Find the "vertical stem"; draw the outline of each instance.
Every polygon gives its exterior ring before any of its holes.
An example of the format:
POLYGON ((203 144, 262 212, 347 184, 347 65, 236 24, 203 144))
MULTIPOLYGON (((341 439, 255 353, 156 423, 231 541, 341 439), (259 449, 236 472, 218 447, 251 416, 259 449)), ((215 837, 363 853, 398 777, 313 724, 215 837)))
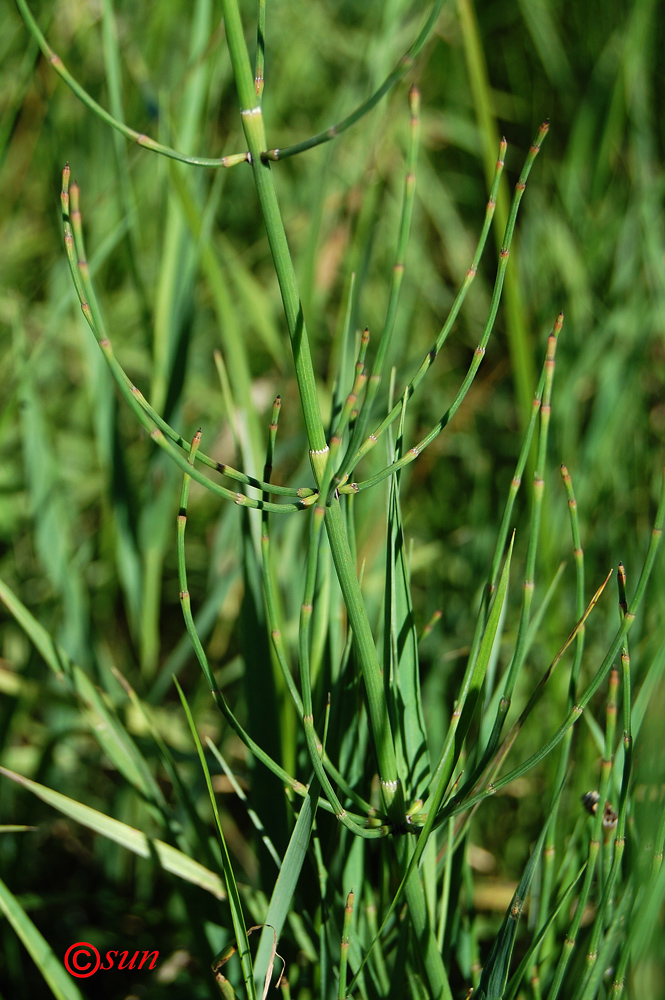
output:
POLYGON ((521 613, 514 653, 506 677, 504 693, 501 699, 488 745, 483 756, 484 760, 493 753, 498 742, 505 719, 510 708, 513 689, 526 654, 528 629, 535 584, 535 567, 540 528, 544 487, 544 477, 551 406, 551 401, 557 340, 563 324, 563 313, 560 313, 548 340, 545 364, 545 381, 540 412, 540 428, 537 461, 533 482, 533 495, 521 613))
POLYGON ((383 328, 367 389, 365 401, 348 445, 347 451, 336 478, 336 483, 343 482, 351 470, 356 452, 366 434, 368 423, 371 417, 372 408, 383 374, 394 327, 402 284, 404 278, 406 253, 412 218, 416 186, 416 169, 420 128, 420 93, 414 85, 409 92, 410 118, 410 129, 403 197, 395 261, 393 268, 390 294, 383 328))
MULTIPOLYGON (((310 458, 317 483, 321 482, 327 462, 328 449, 318 402, 309 342, 297 286, 297 282, 280 211, 269 159, 262 155, 267 147, 261 109, 257 102, 255 86, 239 13, 237 0, 223 0, 227 40, 240 102, 243 126, 251 156, 256 188, 279 284, 292 346, 297 381, 310 450, 310 458)), ((338 499, 325 508, 325 520, 333 558, 348 613, 365 682, 372 730, 386 809, 392 821, 399 824, 405 818, 402 790, 398 783, 393 740, 382 692, 381 669, 350 551, 338 499)))
POLYGON ((382 674, 370 625, 349 547, 339 500, 335 498, 326 509, 325 519, 334 563, 344 598, 364 679, 372 734, 377 756, 382 792, 387 812, 393 822, 399 824, 404 821, 405 813, 403 791, 397 777, 397 769, 393 739, 383 689, 382 674))
POLYGON ((318 402, 308 336, 297 287, 297 282, 280 211, 269 160, 263 156, 266 149, 265 133, 261 108, 257 101, 256 87, 242 28, 237 0, 222 0, 227 39, 241 110, 242 123, 251 157, 254 179, 280 289, 293 351, 295 369, 314 473, 318 483, 323 471, 327 448, 318 402))
POLYGON ((350 891, 347 897, 344 914, 342 938, 340 950, 339 987, 338 994, 339 1000, 344 1000, 347 994, 346 989, 348 954, 350 941, 351 923, 353 914, 354 896, 353 891, 350 891))
MULTIPOLYGON (((596 865, 600 850, 600 839, 605 811, 606 794, 608 788, 612 762, 612 749, 616 718, 616 692, 618 685, 618 673, 614 665, 610 672, 605 748, 602 765, 597 808, 592 822, 588 853, 588 860, 583 883, 575 913, 566 937, 548 996, 548 1000, 554 1000, 559 994, 567 967, 573 954, 581 924, 582 918, 592 887, 596 865)), ((587 956, 587 970, 594 960, 596 956, 587 956)), ((602 920, 602 913, 596 918, 602 920)))
MULTIPOLYGON (((584 556, 579 528, 578 508, 571 477, 567 467, 561 464, 561 473, 566 490, 570 518, 576 573, 576 617, 579 622, 585 611, 584 593, 584 556)), ((556 828, 559 803, 554 808, 552 819, 548 827, 543 855, 543 873, 539 905, 537 929, 541 929, 547 921, 554 878, 554 868, 556 852, 556 828)), ((577 632, 575 654, 570 676, 567 706, 569 712, 576 702, 577 684, 585 642, 585 624, 583 623, 577 632)), ((562 782, 568 766, 573 730, 569 729, 565 737, 557 769, 556 788, 562 782)), ((540 972, 537 964, 541 949, 539 946, 534 952, 532 982, 540 982, 540 972)), ((546 954, 552 949, 545 947, 546 954)))
POLYGON ((256 95, 260 104, 262 98, 264 83, 265 57, 265 37, 266 15, 266 0, 258 0, 257 37, 257 46, 254 78, 256 95))
MULTIPOLYGON (((492 175, 493 154, 498 140, 498 133, 491 88, 474 8, 473 0, 456 0, 460 21, 472 95, 478 121, 484 144, 484 159, 488 184, 492 175)), ((514 380, 523 426, 528 423, 535 376, 529 339, 516 269, 507 275, 505 295, 509 347, 514 380)), ((507 194, 504 184, 498 193, 496 211, 500 234, 508 214, 507 194)))

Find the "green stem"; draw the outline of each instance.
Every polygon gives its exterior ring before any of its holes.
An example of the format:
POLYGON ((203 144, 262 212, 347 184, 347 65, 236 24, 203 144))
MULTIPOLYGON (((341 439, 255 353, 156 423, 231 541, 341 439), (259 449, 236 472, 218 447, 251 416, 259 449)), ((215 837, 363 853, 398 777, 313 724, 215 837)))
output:
MULTIPOLYGON (((545 467, 556 345, 564 314, 560 314, 548 339, 544 370, 544 379, 542 391, 542 403, 539 408, 541 424, 538 449, 538 461, 534 479, 531 519, 521 613, 514 653, 507 674, 503 694, 500 700, 490 737, 483 754, 457 796, 456 800, 462 799, 477 782, 496 752, 504 723, 510 707, 513 688, 526 653, 529 621, 534 588, 535 563, 539 534, 544 484, 543 473, 545 467)), ((561 652, 551 666, 530 700, 521 718, 515 726, 519 727, 531 708, 533 700, 542 692, 542 687, 560 658, 561 652)), ((500 760, 506 755, 511 745, 508 738, 502 749, 500 760)), ((516 737, 518 729, 514 727, 512 740, 516 737)), ((523 448, 524 459, 527 453, 523 448)))
MULTIPOLYGON (((617 817, 606 805, 611 773, 617 710, 616 695, 619 684, 619 673, 614 667, 610 673, 609 690, 606 711, 606 728, 604 757, 601 767, 601 779, 597 809, 596 824, 601 826, 604 839, 604 853, 599 855, 600 876, 598 882, 602 890, 600 901, 596 911, 590 942, 587 948, 585 973, 574 994, 573 1000, 580 1000, 586 984, 591 977, 598 958, 598 950, 602 933, 607 923, 606 917, 609 911, 607 907, 610 897, 608 889, 612 867, 605 856, 612 845, 611 833, 617 821, 617 817)), ((577 908, 583 910, 582 900, 577 908)))
MULTIPOLYGON (((319 408, 308 337, 298 291, 296 277, 283 224, 269 162, 264 162, 260 155, 266 144, 261 108, 257 105, 253 77, 239 13, 237 0, 223 0, 227 39, 241 108, 241 116, 252 159, 256 188, 280 288, 292 346, 297 381, 309 444, 311 461, 317 484, 323 479, 329 452, 319 408)), ((398 781, 393 740, 384 700, 380 666, 370 626, 349 548, 339 502, 336 498, 325 509, 325 521, 334 562, 348 613, 365 682, 372 730, 385 805, 391 820, 400 824, 404 818, 404 800, 398 781)))
POLYGON ((297 381, 309 444, 311 460, 317 482, 322 474, 327 446, 318 401, 308 335, 297 286, 295 271, 289 249, 270 166, 261 156, 266 146, 262 111, 257 99, 255 84, 243 31, 237 0, 222 0, 228 46, 239 99, 242 123, 249 149, 256 189, 279 284, 292 347, 297 381))
MULTIPOLYGON (((649 545, 634 597, 623 619, 620 627, 602 663, 584 694, 571 709, 565 721, 556 732, 543 746, 501 779, 493 782, 484 789, 453 808, 445 807, 437 817, 437 826, 451 816, 457 815, 501 789, 517 778, 522 776, 539 763, 558 745, 572 726, 577 722, 607 676, 621 647, 624 642, 633 623, 639 606, 643 598, 653 567, 662 536, 665 519, 665 477, 661 489, 659 503, 649 545)), ((425 830, 429 820, 428 815, 425 830)))
MULTIPOLYGON (((553 885, 556 850, 556 828, 559 804, 557 802, 548 829, 543 856, 543 873, 538 910, 537 931, 543 933, 543 941, 547 932, 545 928, 550 919, 549 911, 553 885)), ((577 503, 570 474, 566 466, 562 464, 561 473, 567 494, 576 571, 576 615, 579 622, 584 614, 584 554, 581 541, 577 503)), ((577 684, 585 642, 585 623, 577 629, 575 654, 569 682, 568 699, 568 712, 575 705, 577 684)), ((565 736, 557 769, 556 786, 562 781, 567 770, 571 747, 573 730, 571 728, 565 736)), ((538 964, 540 944, 533 951, 532 981, 540 982, 542 978, 542 968, 538 964)))
MULTIPOLYGON (((188 463, 184 455, 171 445, 172 441, 189 454, 190 446, 170 425, 163 420, 132 382, 115 357, 112 345, 105 332, 90 280, 82 239, 81 218, 78 203, 78 187, 72 184, 70 212, 70 170, 67 164, 63 170, 61 197, 64 239, 71 274, 84 316, 102 352, 121 393, 141 424, 159 445, 168 452, 183 471, 187 471, 188 463)), ((276 512, 285 512, 304 509, 316 501, 316 492, 308 488, 295 489, 270 486, 270 491, 280 495, 299 496, 300 501, 290 504, 268 503, 266 509, 276 512)), ((191 477, 214 493, 241 505, 264 509, 263 502, 229 490, 210 481, 193 467, 190 471, 191 477)), ((196 460, 224 475, 258 489, 264 489, 268 484, 239 472, 198 452, 196 460)))
POLYGON ((394 823, 401 824, 405 817, 403 790, 398 780, 394 745, 383 688, 383 680, 373 636, 351 555, 339 500, 335 499, 326 509, 325 519, 334 563, 344 598, 354 638, 355 649, 359 659, 365 684, 372 735, 377 757, 382 792, 387 812, 394 823))
POLYGON ((257 46, 254 75, 255 87, 255 91, 260 104, 262 99, 264 84, 265 60, 265 39, 266 17, 266 0, 258 0, 257 35, 257 46))
MULTIPOLYGON (((185 538, 189 487, 194 469, 193 460, 200 441, 200 430, 195 436, 192 443, 190 463, 185 462, 186 468, 183 480, 177 524, 177 548, 180 600, 186 627, 191 639, 197 659, 216 704, 233 729, 251 753, 295 793, 304 798, 308 793, 307 787, 288 773, 267 754, 252 738, 241 725, 228 705, 221 689, 218 687, 196 629, 191 610, 191 601, 188 587, 185 554, 185 538)), ((390 832, 388 826, 365 829, 362 825, 368 818, 346 814, 350 825, 354 826, 354 832, 368 838, 384 837, 390 832)), ((318 805, 330 812, 335 811, 328 801, 321 799, 318 805)))
POLYGON ((343 1000, 347 995, 346 991, 347 973, 348 956, 350 941, 351 924, 353 915, 354 895, 353 891, 350 891, 347 897, 344 914, 343 924, 342 939, 340 949, 339 983, 338 996, 339 1000, 343 1000))

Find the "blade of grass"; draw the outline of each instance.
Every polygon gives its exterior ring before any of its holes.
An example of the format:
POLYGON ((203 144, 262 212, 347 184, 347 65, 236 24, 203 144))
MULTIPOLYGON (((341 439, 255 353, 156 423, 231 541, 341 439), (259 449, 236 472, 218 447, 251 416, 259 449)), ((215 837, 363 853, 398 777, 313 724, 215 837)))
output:
POLYGON ((242 905, 235 877, 229 856, 218 810, 209 769, 193 717, 186 699, 178 681, 174 680, 197 751, 204 775, 215 822, 218 842, 221 850, 222 863, 235 938, 239 954, 245 986, 249 1000, 257 1000, 253 974, 253 967, 242 905))
POLYGON ((87 720, 92 734, 122 776, 149 802, 153 803, 161 813, 165 808, 164 798, 146 760, 115 713, 110 707, 104 694, 96 687, 88 676, 53 639, 4 582, 0 579, 0 599, 33 643, 57 679, 78 701, 83 715, 87 720))
POLYGON ((208 748, 221 766, 231 785, 235 794, 246 806, 247 814, 273 860, 278 870, 281 868, 282 862, 272 842, 265 832, 265 828, 258 815, 249 805, 247 798, 231 769, 219 750, 207 736, 206 741, 208 748))
POLYGON ((48 943, 2 880, 0 880, 0 909, 22 942, 56 1000, 83 1000, 82 996, 71 976, 65 969, 52 950, 48 943))
POLYGON ((562 782, 555 793, 553 805, 549 812, 542 830, 527 863, 496 937, 487 962, 484 967, 477 993, 478 1000, 502 1000, 505 994, 512 955, 515 945, 518 922, 536 870, 545 841, 548 826, 552 818, 554 809, 563 791, 562 782))
POLYGON ((314 778, 310 781, 308 793, 303 802, 286 850, 273 890, 260 940, 255 962, 255 983, 269 982, 274 949, 281 936, 285 921, 291 907, 310 843, 315 820, 319 788, 318 781, 314 778))
POLYGON ((161 840, 149 837, 141 831, 102 813, 71 798, 0 766, 0 772, 58 811, 91 830, 111 840, 142 858, 156 860, 164 870, 202 888, 220 900, 226 898, 220 877, 179 850, 161 840))

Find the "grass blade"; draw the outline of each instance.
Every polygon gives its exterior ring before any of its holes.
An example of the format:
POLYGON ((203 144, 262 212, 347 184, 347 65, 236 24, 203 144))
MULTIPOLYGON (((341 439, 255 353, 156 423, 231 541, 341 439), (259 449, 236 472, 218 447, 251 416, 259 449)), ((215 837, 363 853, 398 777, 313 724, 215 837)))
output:
POLYGON ((518 922, 544 845, 548 827, 563 789, 563 782, 554 796, 554 802, 537 842, 531 854, 505 916, 483 971, 477 993, 478 1000, 502 1000, 505 993, 511 959, 515 944, 518 922))
POLYGON ((83 1000, 82 996, 70 974, 66 971, 44 938, 4 882, 0 879, 0 909, 26 948, 56 1000, 83 1000))
POLYGON ((249 1000, 256 1000, 251 954, 241 901, 229 856, 218 810, 209 769, 192 715, 180 685, 175 682, 196 748, 205 778, 221 851, 222 862, 233 926, 246 988, 249 1000))
POLYGON ((111 840, 142 858, 156 860, 164 870, 202 888, 220 900, 226 896, 220 877, 179 850, 161 840, 148 837, 142 832, 56 791, 0 766, 0 772, 23 787, 55 809, 91 830, 111 840))
POLYGON ((165 807, 164 798, 145 759, 123 725, 108 705, 105 697, 80 667, 73 663, 66 653, 5 584, 0 579, 0 599, 34 644, 56 677, 78 701, 89 724, 90 730, 102 749, 127 781, 148 801, 153 803, 162 811, 165 807))

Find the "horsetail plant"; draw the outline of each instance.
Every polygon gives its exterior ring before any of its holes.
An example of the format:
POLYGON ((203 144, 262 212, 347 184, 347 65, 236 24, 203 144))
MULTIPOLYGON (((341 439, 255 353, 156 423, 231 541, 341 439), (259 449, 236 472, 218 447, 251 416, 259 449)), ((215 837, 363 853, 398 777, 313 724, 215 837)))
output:
MULTIPOLYGON (((410 123, 396 244, 385 317, 378 337, 354 329, 357 289, 351 279, 329 423, 321 403, 313 351, 274 177, 280 162, 334 139, 356 124, 410 71, 434 30, 443 2, 436 0, 410 48, 374 93, 337 124, 301 142, 270 148, 264 123, 266 2, 258 0, 256 57, 252 65, 237 0, 222 0, 225 34, 247 151, 219 158, 190 156, 136 131, 108 112, 84 90, 49 46, 25 0, 16 0, 22 18, 50 64, 88 109, 138 146, 196 168, 215 169, 249 165, 287 326, 312 479, 300 486, 273 483, 280 412, 291 400, 278 395, 272 405, 262 477, 212 458, 201 428, 189 442, 165 417, 163 379, 147 400, 121 365, 107 333, 86 260, 79 188, 65 165, 60 196, 65 250, 79 305, 122 397, 147 435, 183 474, 175 537, 179 593, 184 623, 211 698, 252 759, 280 782, 294 818, 282 852, 255 800, 250 818, 277 872, 266 895, 254 893, 235 877, 210 768, 219 765, 241 800, 245 795, 216 744, 202 740, 198 721, 177 679, 176 685, 205 782, 217 836, 213 851, 184 781, 172 782, 194 834, 189 845, 141 753, 82 671, 51 648, 45 632, 1 582, 0 598, 104 731, 99 744, 151 808, 179 850, 159 842, 158 860, 229 907, 233 939, 212 965, 222 996, 267 997, 278 947, 287 926, 318 968, 312 983, 296 980, 297 997, 413 997, 454 1000, 474 981, 479 1000, 518 998, 591 1000, 609 995, 601 978, 616 964, 612 997, 621 997, 627 968, 640 947, 634 930, 641 911, 653 913, 662 902, 665 819, 661 818, 649 876, 642 879, 623 862, 630 824, 633 724, 628 635, 649 582, 665 520, 665 488, 661 493, 648 550, 633 598, 627 602, 624 566, 619 566, 620 624, 601 663, 583 671, 585 626, 610 576, 587 599, 579 518, 570 473, 562 466, 572 532, 576 577, 574 617, 558 637, 559 651, 535 684, 526 669, 533 636, 542 621, 559 574, 539 606, 536 601, 557 345, 564 313, 554 320, 486 579, 464 670, 440 746, 430 740, 423 703, 420 648, 442 615, 437 611, 418 637, 401 495, 403 472, 445 431, 469 394, 494 333, 521 201, 550 124, 539 126, 519 174, 503 234, 486 318, 466 372, 439 419, 409 447, 411 404, 450 336, 481 262, 493 219, 508 146, 501 140, 480 235, 465 276, 434 343, 398 394, 395 370, 382 397, 392 353, 415 201, 421 97, 415 85, 409 91, 410 123), (194 618, 188 582, 186 536, 191 482, 242 509, 246 590, 258 570, 270 661, 251 665, 280 686, 280 697, 301 723, 288 755, 267 749, 255 728, 230 706, 194 618), (464 961, 458 909, 473 819, 485 801, 530 772, 558 747, 556 775, 543 823, 491 947, 467 940, 465 953, 480 950, 483 971, 464 961), (570 777, 574 726, 606 683, 606 720, 596 806, 583 848, 581 827, 569 843, 570 858, 556 866, 556 845, 561 836, 561 803, 570 777), (355 500, 372 489, 385 519, 385 568, 378 610, 358 564, 355 500), (573 643, 565 717, 558 727, 506 773, 504 764, 573 643), (296 515, 304 542, 303 577, 294 572, 298 594, 297 628, 286 627, 275 553, 283 539, 272 515, 296 515), (514 637, 511 580, 516 554, 515 503, 531 453, 535 458, 522 593, 514 637), (320 896, 316 915, 296 913, 300 881, 308 858, 315 862, 320 896), (511 975, 520 918, 530 898, 532 939, 511 975), (182 858, 205 842, 205 864, 218 865, 225 883, 202 866, 193 877, 182 858), (619 699, 623 721, 621 778, 613 777, 619 699), (383 436, 387 456, 383 468, 362 465, 383 436), (219 971, 237 949, 242 974, 226 977, 219 971), (593 904, 593 922, 580 959, 582 921, 593 904), (584 965, 574 990, 569 965, 574 959, 584 965), (259 944, 253 959, 248 935, 260 928, 259 944), (510 708, 523 700, 524 706, 508 729, 510 708), (501 676, 496 675, 508 644, 513 645, 501 676)), ((113 836, 98 814, 16 775, 10 777, 105 836, 113 836)), ((170 774, 178 767, 151 720, 148 726, 170 774)), ((221 355, 218 364, 231 418, 232 394, 221 355)), ((129 700, 143 712, 140 696, 122 679, 129 700)), ((141 837, 133 839, 135 853, 148 850, 141 837)), ((288 976, 282 976, 282 994, 292 996, 288 976)), ((114 827, 117 842, 131 835, 114 827)))

